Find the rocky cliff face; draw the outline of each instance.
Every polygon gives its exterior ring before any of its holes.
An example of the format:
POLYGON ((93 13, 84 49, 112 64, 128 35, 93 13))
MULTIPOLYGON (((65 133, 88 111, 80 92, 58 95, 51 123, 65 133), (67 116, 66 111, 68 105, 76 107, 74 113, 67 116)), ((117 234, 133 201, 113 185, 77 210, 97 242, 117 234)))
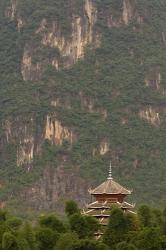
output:
POLYGON ((44 170, 43 175, 32 187, 27 189, 20 194, 22 200, 27 207, 31 207, 35 210, 45 210, 56 209, 62 212, 62 207, 64 206, 64 202, 70 198, 77 201, 81 206, 85 206, 85 205, 89 200, 88 196, 87 183, 85 180, 79 177, 79 168, 69 169, 71 170, 65 170, 64 166, 59 166, 56 170, 48 167, 44 170))
POLYGON ((63 126, 60 121, 57 120, 54 114, 53 115, 49 115, 45 118, 41 128, 36 120, 34 116, 22 117, 18 117, 15 119, 11 118, 4 120, 2 125, 4 132, 3 143, 16 144, 17 148, 16 155, 17 166, 22 166, 26 165, 28 168, 32 166, 33 162, 34 156, 40 154, 41 150, 41 147, 45 140, 49 140, 51 144, 58 145, 62 145, 63 141, 68 141, 71 145, 76 138, 76 137, 71 129, 63 126))
POLYGON ((71 146, 74 140, 74 136, 75 137, 73 133, 69 128, 65 127, 63 127, 61 123, 57 120, 52 117, 48 116, 47 115, 47 120, 45 128, 45 139, 47 139, 51 141, 51 142, 56 144, 57 145, 62 145, 62 144, 64 140, 68 140, 71 146))
POLYGON ((24 20, 20 15, 17 8, 18 4, 19 1, 17 0, 11 0, 9 3, 7 9, 6 7, 5 15, 13 21, 16 21, 18 31, 20 32, 21 29, 25 24, 24 20))
POLYGON ((4 139, 4 143, 15 144, 16 144, 16 161, 18 166, 27 165, 29 169, 31 165, 32 165, 34 156, 34 154, 38 152, 38 145, 36 145, 35 139, 35 131, 34 133, 35 125, 35 121, 33 117, 30 116, 23 119, 23 117, 16 117, 14 120, 13 117, 3 121, 4 139))
MULTIPOLYGON (((107 21, 108 27, 118 27, 124 25, 128 25, 130 21, 136 18, 139 20, 141 20, 137 13, 135 9, 136 1, 125 0, 123 1, 122 8, 121 12, 118 18, 115 18, 111 11, 105 11, 98 14, 98 10, 95 1, 91 0, 85 0, 80 15, 71 15, 71 28, 69 34, 64 35, 61 28, 61 23, 53 20, 51 23, 45 18, 42 19, 38 27, 34 32, 34 36, 38 35, 40 38, 36 45, 33 40, 25 45, 22 61, 21 71, 24 80, 38 80, 46 68, 48 64, 52 65, 57 70, 70 67, 74 64, 80 59, 84 57, 84 51, 87 46, 95 48, 100 46, 101 37, 99 33, 96 28, 96 22, 101 14, 107 21), (34 63, 33 57, 35 56, 36 52, 42 45, 42 50, 50 48, 56 48, 58 51, 58 56, 57 53, 51 55, 51 57, 46 57, 34 63)), ((17 6, 19 1, 15 0, 11 0, 10 4, 6 11, 6 15, 12 20, 16 20, 18 29, 19 31, 28 25, 24 19, 17 10, 17 6)))
MULTIPOLYGON (((61 23, 53 20, 50 24, 46 19, 41 20, 41 22, 39 26, 35 32, 35 34, 40 35, 41 39, 34 49, 33 46, 26 45, 24 52, 22 63, 22 73, 24 80, 29 80, 38 79, 41 74, 42 74, 48 63, 52 65, 57 70, 61 68, 66 68, 70 67, 74 64, 80 59, 84 57, 84 50, 87 46, 98 47, 100 42, 97 32, 95 30, 95 26, 97 19, 97 10, 93 4, 93 1, 89 0, 85 0, 81 15, 71 15, 71 29, 68 35, 64 35, 61 28, 61 23), (45 58, 42 62, 40 61, 34 64, 32 61, 33 59, 33 55, 39 46, 43 45, 43 51, 46 47, 49 48, 56 48, 59 52, 58 57, 53 55, 51 61, 49 58, 45 58)), ((14 15, 12 13, 11 17, 14 15)))
MULTIPOLYGON (((38 0, 34 2, 28 1, 12 0, 7 2, 4 14, 7 22, 15 26, 19 37, 15 43, 19 43, 21 49, 19 67, 18 71, 22 78, 16 78, 11 84, 11 89, 8 96, 2 100, 4 105, 14 99, 21 99, 20 104, 24 97, 23 93, 17 91, 17 84, 22 87, 22 92, 27 91, 34 102, 32 104, 26 100, 30 108, 27 116, 18 104, 16 115, 12 108, 12 101, 9 111, 2 115, 0 133, 1 137, 0 146, 3 162, 9 154, 7 145, 14 145, 13 158, 16 169, 25 169, 25 173, 30 174, 41 161, 44 167, 39 174, 38 179, 28 183, 28 187, 24 187, 17 195, 26 206, 36 210, 60 208, 62 199, 73 198, 83 204, 88 200, 87 190, 89 185, 95 181, 86 176, 85 172, 91 172, 91 176, 100 175, 102 180, 106 172, 105 168, 111 155, 115 164, 121 165, 114 170, 117 172, 123 169, 125 174, 130 178, 130 174, 135 173, 147 159, 142 159, 142 142, 144 135, 137 137, 139 126, 146 122, 156 134, 155 140, 159 138, 165 122, 165 110, 163 98, 165 94, 164 82, 165 76, 164 68, 165 64, 163 49, 166 44, 164 25, 160 25, 160 30, 150 31, 156 25, 155 21, 158 15, 157 7, 149 9, 145 3, 142 7, 137 0, 106 1, 82 0, 79 5, 76 0, 70 0, 63 2, 58 0, 56 4, 51 1, 43 5, 43 1, 38 0), (23 89, 24 84, 28 86, 30 90, 23 89), (44 146, 47 141, 49 147, 45 150, 44 146), (136 134, 137 145, 133 138, 136 134), (125 167, 120 166, 126 162, 125 167), (128 170, 128 165, 133 167, 128 170), (123 145, 128 142, 128 146, 123 145), (125 159, 125 154, 129 154, 125 159)), ((151 132, 144 131, 147 136, 151 140, 151 132)), ((153 148, 152 156, 156 154, 157 150, 153 148)), ((5 94, 9 92, 7 86, 5 94)))

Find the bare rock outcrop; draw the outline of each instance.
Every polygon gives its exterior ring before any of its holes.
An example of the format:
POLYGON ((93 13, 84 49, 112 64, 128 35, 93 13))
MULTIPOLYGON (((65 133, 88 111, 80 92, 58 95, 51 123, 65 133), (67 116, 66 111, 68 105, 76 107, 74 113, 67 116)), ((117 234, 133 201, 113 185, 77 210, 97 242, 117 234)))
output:
POLYGON ((142 110, 139 112, 140 118, 147 120, 148 122, 155 126, 159 126, 161 123, 160 114, 158 110, 150 106, 148 107, 143 110, 142 110))
POLYGON ((132 20, 135 15, 136 17, 135 2, 136 4, 135 0, 123 0, 123 6, 122 19, 125 25, 128 25, 131 20, 132 20))
POLYGON ((27 165, 29 169, 33 162, 34 154, 38 152, 38 149, 37 142, 35 142, 35 135, 34 131, 35 127, 35 122, 33 117, 29 116, 28 118, 22 119, 22 117, 18 117, 15 119, 10 119, 12 118, 6 119, 3 123, 3 128, 5 137, 4 139, 4 143, 14 144, 18 145, 16 147, 16 163, 18 166, 27 165))
POLYGON ((63 141, 66 140, 68 140, 72 145, 74 138, 75 140, 75 136, 71 129, 68 128, 62 125, 60 121, 59 121, 55 118, 48 115, 46 120, 45 133, 45 139, 51 140, 50 141, 54 144, 58 145, 62 145, 63 141))
POLYGON ((36 30, 36 34, 41 36, 41 39, 37 45, 37 47, 43 46, 43 49, 48 47, 55 48, 59 50, 59 57, 53 55, 52 59, 45 58, 44 60, 33 63, 33 56, 35 53, 36 47, 31 46, 27 44, 25 47, 22 62, 22 73, 24 80, 31 80, 39 78, 40 76, 48 65, 49 64, 53 66, 57 70, 61 68, 67 68, 75 64, 78 60, 84 56, 84 51, 85 47, 89 45, 95 47, 99 46, 100 41, 98 35, 95 30, 95 26, 97 19, 97 10, 93 4, 93 1, 89 0, 85 0, 85 3, 82 15, 73 15, 71 18, 71 29, 70 34, 64 34, 61 27, 61 23, 54 21, 50 24, 46 19, 43 19, 40 24, 40 27, 36 30))
POLYGON ((76 140, 76 136, 70 128, 63 126, 61 122, 53 115, 48 115, 45 119, 45 124, 43 121, 43 127, 39 125, 33 116, 23 117, 16 117, 15 119, 9 118, 4 120, 2 125, 4 133, 3 140, 3 144, 13 144, 17 145, 16 148, 16 162, 17 166, 27 166, 28 171, 33 165, 34 156, 40 154, 42 145, 47 138, 52 144, 58 145, 62 145, 63 141, 66 140, 72 145, 75 140, 76 140))
POLYGON ((109 144, 108 140, 105 139, 101 141, 103 142, 100 143, 100 155, 104 155, 109 152, 110 148, 109 149, 109 144))
POLYGON ((17 10, 18 0, 10 0, 10 2, 6 10, 6 17, 10 18, 10 20, 15 21, 16 21, 18 30, 19 32, 24 25, 25 25, 25 21, 23 19, 19 14, 17 10))

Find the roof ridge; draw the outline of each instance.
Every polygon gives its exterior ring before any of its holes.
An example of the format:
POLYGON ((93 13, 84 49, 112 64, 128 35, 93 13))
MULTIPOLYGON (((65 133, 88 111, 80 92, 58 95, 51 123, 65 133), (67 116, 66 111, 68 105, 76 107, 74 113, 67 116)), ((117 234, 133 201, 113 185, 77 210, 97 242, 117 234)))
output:
POLYGON ((94 194, 124 194, 128 195, 126 194, 131 194, 131 191, 127 189, 128 188, 122 186, 122 185, 115 181, 111 179, 110 180, 106 180, 106 181, 102 183, 97 187, 90 191, 92 192, 89 193, 94 194))

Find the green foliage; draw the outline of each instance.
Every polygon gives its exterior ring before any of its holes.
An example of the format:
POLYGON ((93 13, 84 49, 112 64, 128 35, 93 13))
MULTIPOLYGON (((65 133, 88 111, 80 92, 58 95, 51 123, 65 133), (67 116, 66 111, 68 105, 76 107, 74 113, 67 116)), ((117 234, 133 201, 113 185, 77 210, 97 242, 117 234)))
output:
POLYGON ((14 230, 15 230, 19 229, 22 224, 22 220, 21 219, 16 217, 11 217, 13 218, 9 218, 6 222, 7 226, 14 230))
POLYGON ((127 213, 125 215, 126 224, 128 231, 137 231, 140 227, 138 218, 135 214, 127 213))
POLYGON ((7 232, 5 233, 4 234, 2 240, 2 249, 7 250, 15 250, 19 249, 16 247, 18 247, 16 239, 11 233, 7 232))
POLYGON ((18 237, 17 241, 18 247, 19 250, 30 250, 30 247, 27 241, 25 241, 27 240, 21 237, 18 237))
POLYGON ((100 227, 98 223, 97 219, 90 216, 86 216, 85 218, 86 224, 86 228, 88 237, 93 237, 96 231, 97 232, 100 228, 100 227))
POLYGON ((56 233, 52 230, 48 228, 39 228, 36 233, 36 237, 38 248, 41 250, 46 250, 44 249, 52 250, 55 245, 57 241, 57 233, 56 233))
POLYGON ((52 48, 44 46, 40 46, 42 47, 36 49, 35 54, 32 59, 33 59, 32 62, 34 64, 35 64, 40 61, 41 62, 45 60, 47 58, 49 58, 49 60, 53 60, 56 56, 58 60, 60 57, 60 53, 58 49, 56 48, 52 48))
POLYGON ((76 234, 72 233, 64 233, 66 234, 62 234, 59 239, 54 250, 75 250, 75 246, 78 245, 79 239, 78 241, 78 236, 76 234))
POLYGON ((77 233, 80 239, 81 238, 85 238, 87 235, 86 221, 84 217, 80 214, 72 214, 74 215, 70 216, 69 220, 71 229, 72 231, 77 233))
POLYGON ((115 246, 117 243, 125 240, 127 232, 127 224, 125 218, 125 217, 122 210, 118 208, 114 207, 116 208, 112 208, 110 214, 110 218, 107 230, 106 231, 104 237, 104 242, 111 247, 111 246, 115 246))
POLYGON ((23 227, 21 232, 20 233, 22 239, 26 239, 25 240, 28 244, 30 250, 36 250, 37 248, 37 246, 36 242, 35 235, 34 231, 30 224, 27 221, 24 225, 24 227, 23 227))
POLYGON ((153 225, 152 224, 152 216, 151 211, 149 207, 145 205, 143 205, 139 208, 138 213, 138 215, 141 223, 143 227, 144 226, 145 227, 153 225))
POLYGON ((2 223, 6 221, 7 217, 7 211, 3 210, 0 210, 0 222, 2 223))
MULTIPOLYGON (((99 226, 93 217, 83 216, 80 213, 71 215, 67 218, 70 226, 65 229, 65 234, 62 228, 64 220, 59 220, 53 215, 45 215, 41 220, 41 216, 33 221, 29 222, 22 220, 22 226, 20 227, 16 226, 20 224, 13 221, 19 221, 19 219, 7 213, 6 216, 7 220, 4 220, 0 225, 0 249, 5 250, 83 250, 165 250, 166 243, 166 239, 164 231, 162 231, 162 220, 158 220, 158 223, 150 224, 145 227, 133 226, 133 223, 141 224, 142 218, 138 215, 132 215, 126 212, 125 213, 120 209, 115 207, 111 209, 109 224, 105 227, 99 226), (105 233, 98 240, 96 236, 99 233, 105 233), (9 223, 10 221, 14 223, 9 223)), ((161 213, 161 218, 165 215, 165 211, 157 211, 161 213)), ((154 209, 148 208, 153 214, 154 209)))
MULTIPOLYGON (((18 11, 23 19, 30 23, 29 24, 26 30, 27 33, 27 31, 31 34, 39 25, 41 21, 41 19, 45 18, 49 22, 53 21, 54 20, 59 21, 61 25, 62 33, 67 34, 69 33, 71 29, 71 25, 70 20, 71 22, 70 9, 70 4, 68 1, 62 0, 58 0, 54 1, 50 0, 47 1, 47 6, 43 0, 19 0, 18 3, 18 11), (30 22, 28 21, 33 20, 30 22)), ((83 1, 81 0, 77 1, 73 0, 73 14, 77 14, 81 8, 82 6, 83 1)))
POLYGON ((97 4, 100 10, 101 9, 107 9, 108 12, 108 9, 113 16, 113 20, 114 19, 120 18, 121 13, 122 15, 123 5, 123 0, 96 0, 97 4))
POLYGON ((86 239, 87 240, 81 240, 78 244, 74 249, 77 250, 107 250, 109 249, 108 246, 103 243, 100 243, 99 241, 99 243, 94 240, 90 240, 86 239))
POLYGON ((41 216, 40 221, 40 225, 46 227, 47 227, 53 230, 53 231, 57 231, 59 233, 64 233, 66 230, 62 222, 54 215, 48 215, 44 216, 41 216))
POLYGON ((122 242, 118 244, 117 243, 116 250, 138 250, 134 245, 129 243, 129 244, 126 242, 122 242))
POLYGON ((76 213, 78 214, 79 213, 79 209, 77 203, 71 200, 66 202, 65 211, 68 217, 69 216, 70 216, 76 213))
POLYGON ((166 207, 165 207, 161 216, 161 227, 162 231, 166 236, 166 207))
POLYGON ((162 213, 159 209, 155 209, 153 210, 152 211, 152 221, 154 226, 158 226, 161 225, 162 217, 162 213))
POLYGON ((69 217, 70 226, 72 231, 76 232, 78 234, 79 238, 93 237, 94 233, 98 231, 99 227, 98 222, 95 218, 87 216, 84 216, 79 213, 75 213, 69 217))
POLYGON ((161 247, 161 243, 160 232, 158 228, 144 228, 138 235, 135 241, 134 242, 138 249, 145 250, 158 250, 162 249, 161 247))

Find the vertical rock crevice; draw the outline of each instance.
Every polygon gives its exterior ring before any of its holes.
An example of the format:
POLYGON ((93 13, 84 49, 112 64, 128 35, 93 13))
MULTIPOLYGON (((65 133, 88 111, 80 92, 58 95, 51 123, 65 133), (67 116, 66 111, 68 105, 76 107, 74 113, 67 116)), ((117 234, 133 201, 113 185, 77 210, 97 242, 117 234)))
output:
POLYGON ((34 130, 36 125, 33 117, 29 117, 29 120, 25 119, 23 121, 22 117, 18 117, 15 119, 10 118, 4 121, 2 126, 4 131, 6 143, 11 144, 15 144, 17 149, 16 162, 17 166, 21 166, 24 165, 28 166, 29 169, 31 165, 32 165, 35 152, 36 153, 37 153, 35 143, 36 145, 34 130))
POLYGON ((160 114, 157 110, 157 109, 154 108, 150 106, 150 107, 145 108, 147 109, 142 110, 139 112, 140 118, 147 120, 147 121, 153 125, 158 127, 161 123, 160 114))
POLYGON ((62 126, 61 122, 54 118, 48 115, 46 120, 45 133, 45 139, 47 139, 51 141, 51 143, 58 145, 62 145, 62 144, 64 140, 68 140, 72 146, 75 137, 72 131, 68 128, 64 126, 62 126))

